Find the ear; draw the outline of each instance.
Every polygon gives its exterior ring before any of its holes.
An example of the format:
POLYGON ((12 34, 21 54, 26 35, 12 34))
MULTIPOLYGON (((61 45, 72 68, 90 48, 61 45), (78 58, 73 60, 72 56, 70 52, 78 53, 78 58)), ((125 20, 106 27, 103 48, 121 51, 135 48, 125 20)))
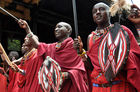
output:
POLYGON ((71 35, 72 31, 73 30, 69 29, 68 30, 69 37, 71 35))

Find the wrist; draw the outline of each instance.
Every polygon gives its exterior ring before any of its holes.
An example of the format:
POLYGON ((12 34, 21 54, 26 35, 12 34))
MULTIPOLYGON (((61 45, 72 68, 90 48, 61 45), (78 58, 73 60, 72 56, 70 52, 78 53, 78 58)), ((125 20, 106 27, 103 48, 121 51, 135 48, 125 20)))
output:
POLYGON ((31 32, 29 32, 26 36, 29 38, 31 38, 34 34, 31 32))
POLYGON ((86 52, 83 48, 81 54, 77 54, 80 56, 81 56, 81 57, 86 55, 86 52))

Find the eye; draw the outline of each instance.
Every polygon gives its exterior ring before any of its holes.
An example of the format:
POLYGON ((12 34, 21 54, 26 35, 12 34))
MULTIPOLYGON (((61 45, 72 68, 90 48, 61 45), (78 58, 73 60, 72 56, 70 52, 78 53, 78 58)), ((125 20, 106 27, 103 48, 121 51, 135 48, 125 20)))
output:
POLYGON ((103 11, 106 9, 102 7, 98 10, 103 11))
POLYGON ((97 12, 97 9, 93 9, 92 14, 93 12, 93 14, 97 12))
POLYGON ((60 28, 63 26, 59 25, 56 27, 60 28))

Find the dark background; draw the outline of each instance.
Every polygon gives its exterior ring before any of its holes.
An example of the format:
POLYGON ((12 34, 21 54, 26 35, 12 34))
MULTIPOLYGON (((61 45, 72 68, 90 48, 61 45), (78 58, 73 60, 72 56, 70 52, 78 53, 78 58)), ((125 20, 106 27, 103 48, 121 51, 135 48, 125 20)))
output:
MULTIPOLYGON (((30 10, 30 14, 31 20, 27 20, 33 32, 38 36, 40 41, 42 42, 51 43, 57 41, 54 36, 54 30, 55 26, 57 23, 62 21, 67 22, 72 25, 73 31, 72 35, 70 36, 73 38, 75 38, 74 22, 72 4, 72 0, 39 0, 41 1, 37 4, 26 3, 21 0, 12 0, 12 4, 11 2, 7 7, 4 8, 11 10, 22 13, 21 11, 17 11, 15 7, 18 5, 20 5, 29 9, 30 10)), ((96 24, 93 22, 92 15, 92 9, 93 5, 101 1, 102 0, 76 0, 77 11, 78 25, 78 30, 84 44, 84 48, 86 49, 86 43, 88 34, 90 34, 96 28, 96 24)), ((10 37, 11 39, 15 38, 20 40, 22 45, 25 35, 26 35, 25 31, 20 28, 19 27, 16 21, 14 21, 14 19, 2 13, 0 13, 0 38, 1 42, 5 49, 7 53, 11 50, 8 50, 7 47, 7 38, 10 37)), ((124 19, 121 19, 121 24, 125 25, 131 29, 135 35, 136 37, 137 35, 137 34, 133 25, 130 21, 127 20, 127 16, 123 16, 124 19)), ((118 21, 118 17, 116 16, 114 17, 113 17, 111 22, 113 23, 118 21)), ((104 3, 110 4, 109 0, 103 0, 104 3)), ((21 54, 20 50, 19 53, 21 54)))

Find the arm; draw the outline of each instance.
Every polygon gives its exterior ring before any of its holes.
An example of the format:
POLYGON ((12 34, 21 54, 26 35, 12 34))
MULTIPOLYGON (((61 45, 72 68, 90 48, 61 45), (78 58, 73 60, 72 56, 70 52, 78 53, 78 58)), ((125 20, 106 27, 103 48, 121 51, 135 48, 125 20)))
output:
POLYGON ((90 34, 87 39, 87 49, 89 50, 90 49, 89 44, 89 40, 92 35, 93 34, 90 34))
MULTIPOLYGON (((93 68, 92 64, 91 63, 90 59, 87 55, 85 50, 83 48, 83 44, 81 39, 79 35, 77 40, 77 38, 75 39, 74 40, 74 46, 73 44, 74 48, 74 49, 78 50, 77 49, 82 49, 78 51, 82 51, 79 53, 78 52, 79 56, 83 59, 82 60, 87 68, 92 70, 93 68)), ((88 46, 90 35, 89 36, 87 42, 87 47, 89 51, 89 46, 88 46)))
POLYGON ((21 63, 22 57, 18 59, 13 61, 12 62, 18 65, 21 63))
POLYGON ((32 32, 28 24, 25 20, 21 20, 21 18, 18 22, 20 27, 24 29, 25 29, 26 33, 27 33, 27 37, 29 37, 32 43, 34 48, 38 48, 39 42, 37 38, 32 32))
POLYGON ((13 72, 18 72, 22 74, 23 75, 25 75, 25 71, 21 69, 13 62, 12 63, 11 69, 15 71, 13 72))
POLYGON ((80 37, 81 36, 77 36, 79 37, 74 39, 74 43, 73 46, 75 50, 77 50, 78 55, 82 58, 83 62, 84 60, 85 62, 87 57, 86 52, 83 48, 83 43, 80 37))

